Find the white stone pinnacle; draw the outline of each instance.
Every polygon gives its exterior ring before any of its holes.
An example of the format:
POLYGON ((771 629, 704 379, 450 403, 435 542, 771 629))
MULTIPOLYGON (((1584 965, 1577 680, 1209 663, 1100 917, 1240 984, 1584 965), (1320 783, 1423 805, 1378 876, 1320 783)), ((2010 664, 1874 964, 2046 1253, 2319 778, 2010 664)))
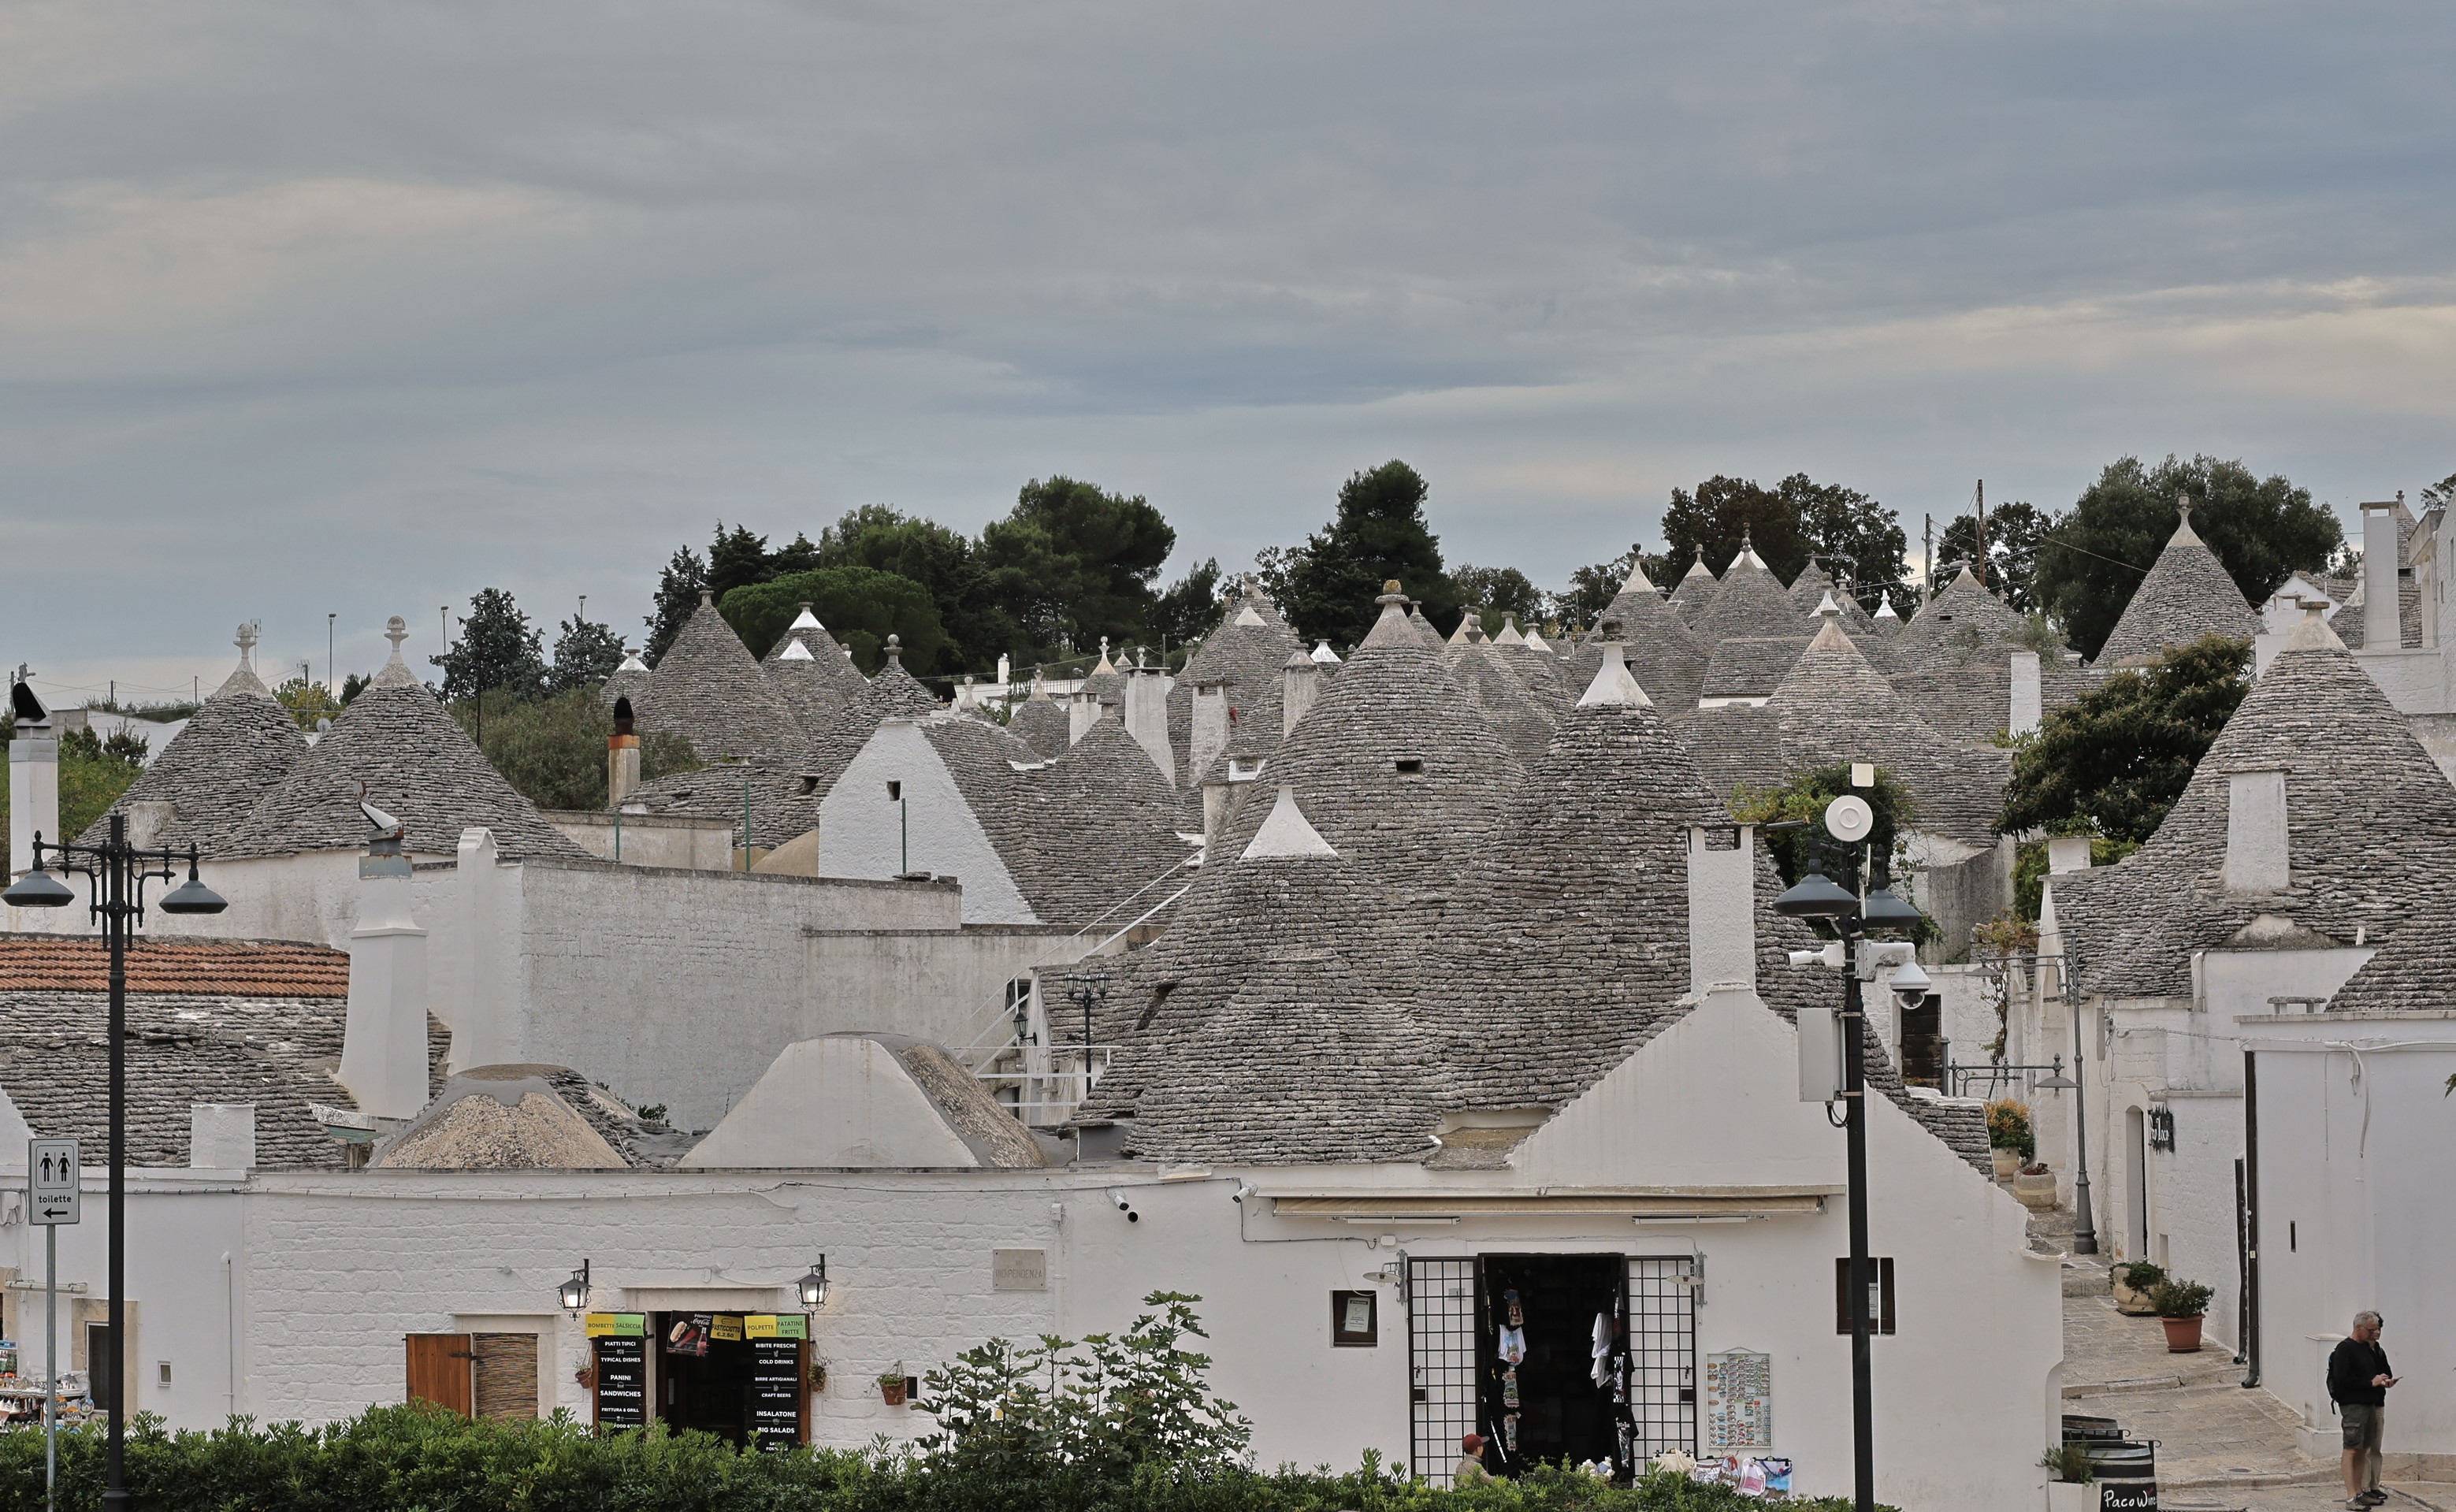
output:
POLYGON ((1295 798, 1292 785, 1281 784, 1273 808, 1240 856, 1243 860, 1320 857, 1337 859, 1338 853, 1303 815, 1295 798))

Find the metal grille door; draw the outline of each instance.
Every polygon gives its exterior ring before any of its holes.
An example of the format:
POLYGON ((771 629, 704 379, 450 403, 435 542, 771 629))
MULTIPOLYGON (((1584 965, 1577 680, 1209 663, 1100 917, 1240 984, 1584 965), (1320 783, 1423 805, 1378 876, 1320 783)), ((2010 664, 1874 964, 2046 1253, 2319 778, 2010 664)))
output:
POLYGON ((1437 1486, 1447 1486, 1458 1461, 1462 1436, 1478 1430, 1477 1375, 1479 1320, 1478 1261, 1474 1257, 1408 1259, 1407 1291, 1412 1425, 1411 1469, 1437 1486))
POLYGON ((1628 1261, 1628 1401, 1632 1429, 1632 1456, 1641 1468, 1655 1457, 1675 1448, 1693 1456, 1697 1450, 1697 1422, 1694 1315, 1695 1261, 1689 1257, 1663 1258, 1631 1257, 1628 1261))

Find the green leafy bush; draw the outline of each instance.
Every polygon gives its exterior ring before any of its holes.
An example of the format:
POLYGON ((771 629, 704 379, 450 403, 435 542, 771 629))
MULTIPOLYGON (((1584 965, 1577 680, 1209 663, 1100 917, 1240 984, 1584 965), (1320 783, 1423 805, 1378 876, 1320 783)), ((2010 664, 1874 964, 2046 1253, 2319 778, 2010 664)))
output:
POLYGON ((2202 1317, 2214 1294, 2209 1286, 2180 1279, 2168 1279, 2160 1281, 2149 1290, 2149 1299, 2158 1316, 2163 1318, 2187 1318, 2202 1317))
POLYGON ((2038 1464, 2052 1472, 2057 1481, 2067 1483, 2089 1483, 2095 1481, 2095 1468, 2084 1443, 2075 1440, 2065 1440, 2047 1448, 2038 1464))
MULTIPOLYGON (((1368 1456, 1353 1472, 1256 1471, 1234 1463, 1197 1472, 1152 1461, 1103 1474, 1059 1461, 1017 1459, 1002 1464, 880 1445, 864 1452, 805 1449, 768 1455, 743 1453, 710 1435, 652 1430, 602 1436, 572 1420, 471 1422, 440 1407, 417 1404, 379 1408, 321 1428, 237 1420, 219 1431, 168 1433, 153 1415, 136 1417, 128 1435, 127 1479, 136 1505, 153 1512, 1748 1512, 1764 1504, 1728 1489, 1660 1473, 1620 1489, 1573 1469, 1542 1466, 1523 1477, 1455 1491, 1431 1489, 1368 1456)), ((44 1440, 38 1432, 0 1432, 0 1512, 31 1512, 44 1505, 44 1440)), ((100 1512, 105 1436, 95 1427, 62 1433, 59 1505, 63 1512, 100 1512)), ((1812 1512, 1848 1512, 1847 1498, 1793 1502, 1812 1512)))
POLYGON ((2119 1275, 2124 1284, 2136 1291, 2146 1293, 2151 1292, 2167 1280, 2167 1275, 2163 1268, 2143 1259, 2119 1263, 2110 1269, 2119 1275))

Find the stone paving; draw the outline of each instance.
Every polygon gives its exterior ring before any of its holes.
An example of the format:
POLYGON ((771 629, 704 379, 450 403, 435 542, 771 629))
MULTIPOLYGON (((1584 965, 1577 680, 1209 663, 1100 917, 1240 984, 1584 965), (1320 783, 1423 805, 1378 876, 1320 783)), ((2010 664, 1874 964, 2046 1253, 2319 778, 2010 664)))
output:
MULTIPOLYGON (((2033 1242, 2064 1252, 2065 1411, 2116 1419, 2129 1439, 2157 1440, 2161 1506, 2168 1512, 2309 1512, 2343 1504, 2335 1461, 2318 1461, 2299 1450, 2301 1416, 2263 1389, 2245 1389, 2230 1350, 2214 1345, 2193 1354, 2169 1354, 2159 1319, 2125 1317, 2115 1309, 2107 1270, 2098 1257, 2071 1256, 2071 1215, 2058 1212, 2033 1216, 2033 1242)), ((2456 1483, 2398 1484, 2389 1506, 2456 1512, 2456 1483)))

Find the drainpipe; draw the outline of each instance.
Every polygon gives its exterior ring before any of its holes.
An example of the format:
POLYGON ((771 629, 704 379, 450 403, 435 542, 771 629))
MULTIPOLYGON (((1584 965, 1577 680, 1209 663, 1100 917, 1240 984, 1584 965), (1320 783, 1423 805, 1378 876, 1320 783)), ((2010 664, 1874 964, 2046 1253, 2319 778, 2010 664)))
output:
POLYGON ((2247 1389, 2262 1385, 2260 1321, 2259 1131, 2256 1052, 2245 1048, 2244 1056, 2246 1236, 2245 1257, 2243 1349, 2249 1368, 2241 1386, 2247 1389))

